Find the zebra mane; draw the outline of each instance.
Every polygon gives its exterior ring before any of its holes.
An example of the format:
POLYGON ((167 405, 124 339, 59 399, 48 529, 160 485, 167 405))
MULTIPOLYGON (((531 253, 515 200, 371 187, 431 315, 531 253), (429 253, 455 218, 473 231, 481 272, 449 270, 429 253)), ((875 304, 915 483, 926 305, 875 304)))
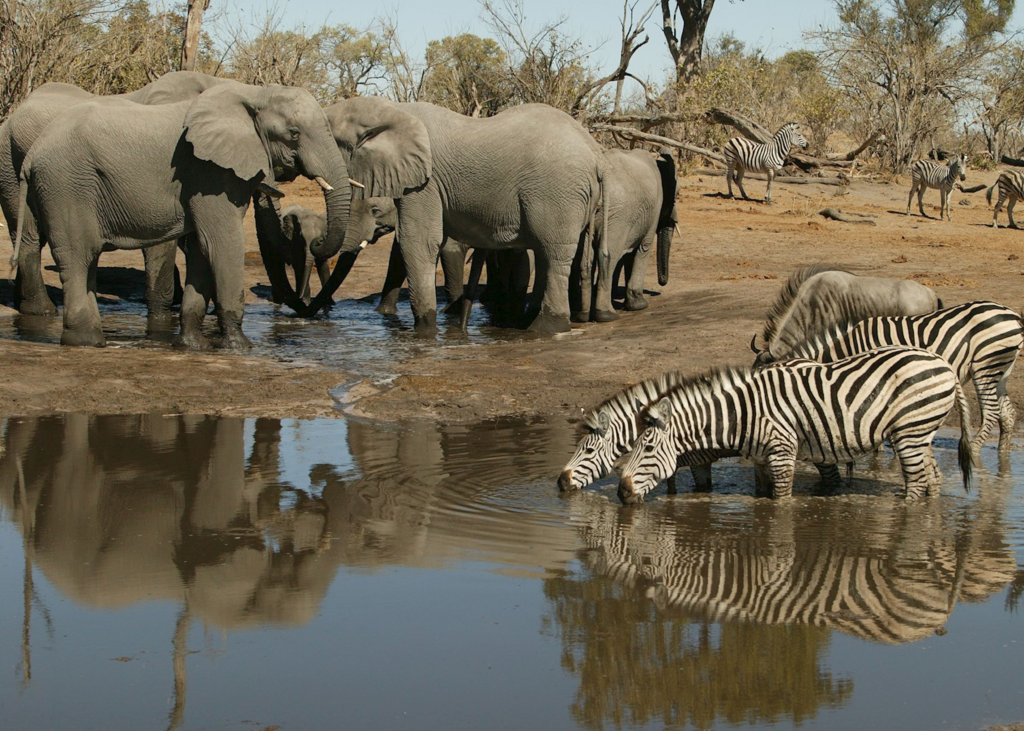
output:
POLYGON ((721 386, 731 386, 739 382, 747 380, 754 372, 750 367, 728 366, 715 367, 704 372, 684 377, 676 383, 663 395, 676 394, 685 392, 700 395, 709 395, 717 391, 721 386))
POLYGON ((799 127, 799 123, 792 121, 786 123, 781 126, 773 136, 774 139, 778 139, 788 130, 795 129, 799 127))
POLYGON ((770 345, 778 333, 780 325, 790 311, 795 302, 800 287, 807 279, 818 274, 829 271, 847 271, 834 266, 818 264, 800 268, 791 275, 779 293, 775 301, 766 313, 766 320, 763 331, 763 338, 766 350, 770 345))
POLYGON ((663 395, 688 379, 679 371, 669 371, 653 378, 647 379, 630 386, 598 404, 585 415, 582 424, 585 428, 591 431, 600 431, 599 414, 603 411, 608 410, 611 416, 618 414, 632 414, 639 416, 636 406, 637 400, 644 404, 653 404, 663 395))

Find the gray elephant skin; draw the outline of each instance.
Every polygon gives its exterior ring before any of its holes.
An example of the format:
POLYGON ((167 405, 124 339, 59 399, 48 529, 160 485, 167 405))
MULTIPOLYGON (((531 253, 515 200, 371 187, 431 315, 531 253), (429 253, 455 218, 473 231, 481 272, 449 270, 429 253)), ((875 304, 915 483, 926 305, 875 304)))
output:
MULTIPOLYGON (((606 151, 603 181, 608 208, 607 221, 602 214, 597 217, 597 229, 594 239, 597 257, 608 256, 607 264, 598 267, 599 274, 594 297, 594 319, 600 323, 618 318, 612 303, 613 290, 619 267, 626 272, 627 286, 625 306, 628 311, 643 310, 648 306, 643 294, 648 259, 657 240, 657 263, 659 283, 663 286, 668 283, 670 250, 677 219, 675 202, 677 189, 674 159, 669 151, 663 149, 655 160, 647 151, 611 149, 606 151)), ((591 319, 591 288, 584 281, 581 311, 573 313, 573 320, 580 322, 591 319)))
POLYGON ((925 314, 943 308, 942 302, 931 289, 911 280, 861 276, 833 267, 817 265, 798 269, 791 275, 767 313, 763 336, 763 349, 756 348, 756 335, 751 342, 751 348, 757 356, 754 367, 785 359, 797 345, 829 328, 877 316, 892 316, 925 314))
MULTIPOLYGON (((32 145, 49 123, 73 106, 98 98, 74 85, 48 82, 32 92, 0 127, 0 204, 12 237, 17 229, 19 176, 24 159, 32 145)), ((40 268, 41 250, 34 220, 30 218, 24 222, 15 288, 15 308, 24 314, 41 315, 55 315, 57 309, 47 296, 40 268)), ((181 71, 166 74, 144 87, 132 93, 113 97, 148 105, 160 105, 193 99, 207 89, 229 81, 200 73, 181 71)), ((146 299, 150 314, 157 317, 169 314, 174 294, 174 263, 176 244, 169 242, 144 250, 146 269, 146 299)))
POLYGON ((323 110, 307 90, 277 86, 258 87, 234 83, 211 87, 193 101, 148 107, 123 99, 96 99, 78 105, 46 126, 23 164, 20 194, 36 216, 42 241, 49 243, 60 272, 65 298, 62 344, 101 346, 105 344, 91 274, 104 247, 123 249, 141 248, 186 237, 186 276, 177 344, 188 347, 207 347, 201 328, 210 300, 214 299, 224 347, 246 347, 250 344, 242 332, 244 245, 243 217, 254 192, 275 180, 290 180, 300 175, 317 181, 324 190, 328 225, 324 246, 340 248, 347 224, 351 194, 346 161, 336 146, 323 110))
MULTIPOLYGON (((428 103, 401 104, 375 98, 354 98, 330 106, 326 111, 339 147, 353 151, 349 171, 370 196, 385 195, 398 199, 398 237, 409 280, 409 294, 418 332, 435 332, 437 307, 434 281, 439 250, 449 238, 481 249, 534 249, 544 294, 540 310, 528 329, 538 332, 557 332, 569 330, 569 275, 579 248, 588 245, 601 195, 601 149, 572 117, 547 105, 527 104, 484 119, 467 117, 428 103), (424 172, 424 182, 409 185, 409 173, 424 172), (372 147, 375 154, 358 156, 358 147, 372 147), (396 165, 389 161, 401 156, 408 162, 396 165)), ((346 246, 325 290, 315 299, 309 309, 314 312, 327 303, 348 272, 358 251, 346 246)))
MULTIPOLYGON (((290 205, 280 210, 276 199, 262 192, 257 192, 254 198, 257 225, 256 229, 262 257, 271 285, 271 302, 282 305, 292 291, 305 303, 310 302, 310 274, 315 267, 322 287, 326 282, 330 273, 329 258, 315 256, 313 251, 322 249, 322 242, 327 230, 326 218, 321 214, 299 205, 290 205), (286 266, 292 269, 295 283, 293 290, 286 277, 286 266)), ((345 240, 367 245, 372 244, 397 227, 397 212, 393 201, 387 197, 353 200, 345 240)))

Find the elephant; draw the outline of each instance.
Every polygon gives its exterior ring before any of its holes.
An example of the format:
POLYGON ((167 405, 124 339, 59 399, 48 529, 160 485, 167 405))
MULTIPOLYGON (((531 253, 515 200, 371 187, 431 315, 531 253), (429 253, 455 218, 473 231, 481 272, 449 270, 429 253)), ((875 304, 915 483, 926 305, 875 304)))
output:
MULTIPOLYGON (((29 204, 57 262, 65 294, 63 344, 103 346, 105 341, 90 275, 103 248, 141 248, 186 237, 187 272, 176 345, 187 347, 208 347, 201 328, 210 300, 214 298, 224 347, 239 348, 251 345, 242 332, 244 247, 243 217, 254 192, 260 189, 281 195, 271 183, 303 175, 316 181, 324 191, 328 228, 322 246, 340 248, 347 225, 351 196, 347 162, 336 146, 324 111, 307 90, 274 85, 263 88, 235 83, 214 86, 190 101, 150 107, 120 99, 98 99, 82 103, 47 126, 23 162, 20 204, 29 204)), ((15 244, 16 256, 22 233, 20 224, 15 244)))
MULTIPOLYGON (((594 301, 594 319, 601 323, 619 318, 612 305, 612 294, 619 265, 626 270, 627 286, 625 305, 627 310, 638 311, 648 307, 643 292, 648 257, 657 238, 657 262, 659 285, 668 284, 668 267, 671 243, 677 220, 675 203, 677 186, 674 160, 670 151, 663 148, 656 160, 646 151, 613 149, 605 151, 604 183, 608 204, 607 225, 604 216, 597 216, 597 229, 594 238, 597 257, 608 256, 606 267, 600 268, 594 301)), ((589 280, 582 283, 581 310, 573 314, 574 321, 583 322, 591 318, 591 288, 589 280)))
MULTIPOLYGON (((69 108, 98 97, 71 84, 47 83, 32 92, 0 127, 0 205, 12 235, 17 230, 19 177, 24 159, 32 145, 48 124, 69 108)), ((24 224, 15 289, 15 307, 23 314, 54 316, 58 310, 47 296, 40 268, 40 245, 34 220, 29 217, 24 224)), ((180 71, 166 74, 135 92, 114 97, 148 105, 160 105, 193 99, 207 89, 231 81, 195 72, 180 71)), ((143 250, 146 266, 146 299, 151 316, 164 316, 169 314, 174 296, 174 284, 176 244, 169 242, 143 250)))
MULTIPOLYGON (((322 287, 329 275, 329 258, 314 256, 313 250, 318 247, 326 231, 326 220, 323 215, 297 205, 291 205, 280 211, 275 198, 259 191, 253 197, 257 224, 256 228, 262 257, 272 289, 271 302, 282 305, 293 290, 302 302, 309 303, 309 279, 315 266, 322 287), (286 279, 285 265, 293 269, 296 289, 292 290, 286 279)), ((353 200, 345 237, 358 243, 374 244, 383 236, 394 231, 397 225, 396 208, 390 198, 371 198, 353 200)))
MULTIPOLYGON (((529 329, 536 332, 555 333, 569 330, 569 275, 581 245, 588 246, 601 195, 601 148, 571 116, 544 104, 526 104, 485 119, 468 117, 428 103, 397 103, 377 98, 354 98, 332 105, 326 110, 336 141, 343 150, 371 145, 376 155, 357 164, 354 155, 349 170, 369 196, 386 195, 397 198, 401 256, 409 277, 409 291, 417 332, 436 332, 436 298, 434 280, 439 249, 450 238, 481 249, 534 249, 543 281, 543 301, 529 329), (410 166, 391 162, 412 150, 419 165, 428 171, 426 182, 412 187, 401 178, 410 166)), ((358 251, 350 246, 340 249, 342 255, 325 288, 305 311, 310 315, 325 306, 350 270, 358 251)))

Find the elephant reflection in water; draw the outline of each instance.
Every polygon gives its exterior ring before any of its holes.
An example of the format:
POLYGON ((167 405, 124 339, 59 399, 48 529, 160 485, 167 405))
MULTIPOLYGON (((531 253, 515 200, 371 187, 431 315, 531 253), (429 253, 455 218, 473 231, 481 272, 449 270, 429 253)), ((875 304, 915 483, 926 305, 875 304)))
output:
POLYGON ((838 499, 801 505, 782 505, 758 501, 741 506, 704 501, 671 502, 652 510, 622 510, 602 500, 574 500, 582 526, 584 572, 545 580, 545 595, 552 604, 551 617, 563 640, 563 666, 581 678, 574 712, 587 726, 598 726, 609 717, 708 727, 718 719, 736 723, 773 720, 780 712, 798 720, 816 715, 818 709, 843 704, 853 693, 853 679, 835 679, 820 666, 832 629, 872 642, 893 644, 919 640, 943 629, 957 601, 985 601, 1016 577, 1016 564, 1003 520, 1006 491, 994 484, 972 505, 943 510, 939 503, 908 511, 838 499))
POLYGON ((327 555, 330 542, 322 500, 280 482, 278 449, 280 426, 275 420, 257 420, 254 448, 246 465, 243 420, 181 416, 97 417, 70 416, 8 421, 0 470, 0 501, 22 526, 31 526, 30 545, 37 565, 60 592, 87 606, 110 608, 162 597, 186 602, 192 615, 213 627, 236 628, 265 623, 303 624, 313 617, 338 565, 327 555), (293 493, 287 509, 280 508, 286 492, 293 493), (19 462, 24 482, 19 485, 19 462))

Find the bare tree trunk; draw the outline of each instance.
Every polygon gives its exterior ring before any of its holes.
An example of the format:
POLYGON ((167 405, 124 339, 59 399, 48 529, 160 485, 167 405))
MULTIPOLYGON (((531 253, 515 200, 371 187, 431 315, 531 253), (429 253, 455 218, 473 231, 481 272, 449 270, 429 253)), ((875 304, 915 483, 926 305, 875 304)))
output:
POLYGON ((202 15, 209 5, 210 0, 188 0, 186 21, 181 55, 180 70, 187 71, 194 71, 197 52, 201 36, 202 15))
POLYGON ((677 83, 686 84, 699 72, 707 23, 716 0, 675 0, 675 8, 671 8, 671 0, 660 0, 662 12, 662 29, 671 55, 676 67, 677 83), (683 26, 677 31, 674 19, 676 12, 680 17, 683 26))

